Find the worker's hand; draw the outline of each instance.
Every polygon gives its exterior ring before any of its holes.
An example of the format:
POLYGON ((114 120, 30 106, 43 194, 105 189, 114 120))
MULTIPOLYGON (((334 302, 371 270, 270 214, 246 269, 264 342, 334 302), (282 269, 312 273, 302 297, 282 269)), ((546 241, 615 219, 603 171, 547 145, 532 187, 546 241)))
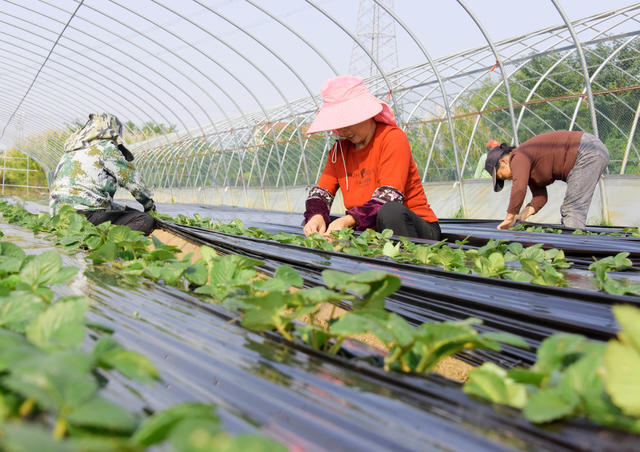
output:
POLYGON ((328 227, 324 235, 328 237, 332 231, 337 231, 342 229, 346 227, 353 227, 356 223, 354 217, 350 215, 346 215, 331 222, 328 227))
POLYGON ((304 234, 308 237, 310 234, 317 233, 324 234, 327 228, 323 216, 319 214, 315 214, 317 215, 312 216, 306 224, 303 229, 304 234))
POLYGON ((516 219, 514 214, 507 214, 507 215, 504 221, 500 223, 497 227, 497 229, 508 229, 512 227, 515 223, 516 219))
POLYGON ((535 210, 532 206, 528 205, 526 205, 519 214, 515 217, 516 221, 524 221, 530 216, 537 212, 535 210))

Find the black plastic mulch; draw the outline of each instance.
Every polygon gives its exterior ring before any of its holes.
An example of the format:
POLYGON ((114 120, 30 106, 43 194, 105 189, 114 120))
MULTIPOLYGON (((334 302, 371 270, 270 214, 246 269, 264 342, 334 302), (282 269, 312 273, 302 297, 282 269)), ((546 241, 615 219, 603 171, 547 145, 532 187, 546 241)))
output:
POLYGON ((389 259, 363 257, 306 248, 294 245, 277 243, 273 241, 222 234, 205 229, 167 223, 163 223, 163 227, 190 240, 204 243, 224 252, 242 254, 265 261, 264 270, 272 274, 279 265, 288 264, 297 270, 309 285, 321 284, 321 271, 328 268, 354 273, 372 269, 389 271, 402 279, 402 287, 387 299, 387 309, 401 315, 414 324, 431 321, 458 320, 473 316, 484 320, 480 330, 512 332, 525 338, 533 348, 529 351, 508 347, 500 354, 470 353, 469 358, 476 356, 479 361, 487 359, 507 367, 522 363, 535 362, 535 351, 541 340, 556 332, 578 333, 596 340, 607 340, 615 335, 618 328, 611 311, 611 305, 623 303, 639 305, 640 301, 637 297, 612 295, 601 292, 569 288, 546 287, 494 278, 489 278, 400 263, 389 259))
MULTIPOLYGON (((198 298, 174 288, 132 277, 123 276, 106 266, 88 267, 68 286, 56 287, 62 293, 86 294, 92 301, 90 319, 113 328, 115 339, 125 346, 149 357, 160 370, 163 382, 152 385, 142 385, 108 373, 107 396, 134 410, 154 411, 182 401, 212 402, 217 404, 226 428, 232 432, 253 432, 272 436, 297 451, 448 450, 464 451, 531 450, 634 450, 638 436, 601 428, 585 421, 572 421, 543 428, 532 425, 514 409, 477 402, 464 394, 458 384, 436 376, 413 376, 385 372, 363 361, 333 357, 309 349, 301 344, 288 343, 277 335, 252 333, 236 324, 231 314, 219 306, 206 304, 198 298)), ((34 243, 33 252, 39 252, 46 245, 26 231, 21 236, 22 245, 34 243)))

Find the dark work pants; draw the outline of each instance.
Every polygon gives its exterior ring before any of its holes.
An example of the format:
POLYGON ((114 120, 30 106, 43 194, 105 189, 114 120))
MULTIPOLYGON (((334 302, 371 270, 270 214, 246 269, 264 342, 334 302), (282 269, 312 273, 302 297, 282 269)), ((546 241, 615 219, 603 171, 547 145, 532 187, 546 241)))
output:
POLYGON ((105 210, 107 209, 89 211, 87 210, 77 211, 86 217, 92 224, 97 225, 109 221, 115 225, 123 225, 127 226, 131 229, 143 232, 145 235, 149 235, 155 228, 155 218, 147 213, 138 211, 138 210, 127 207, 123 210, 105 210))
POLYGON ((395 236, 413 237, 434 240, 440 240, 441 232, 440 227, 438 222, 428 222, 401 203, 399 202, 388 202, 381 207, 377 214, 376 225, 376 229, 379 233, 385 229, 392 229, 395 236))

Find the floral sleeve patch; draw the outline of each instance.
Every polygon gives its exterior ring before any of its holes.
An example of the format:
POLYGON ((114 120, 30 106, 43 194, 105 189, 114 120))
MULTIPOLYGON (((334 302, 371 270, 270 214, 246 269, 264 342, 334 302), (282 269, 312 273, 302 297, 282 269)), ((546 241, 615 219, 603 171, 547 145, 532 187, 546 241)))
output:
POLYGON ((322 200, 326 204, 329 211, 335 198, 326 190, 318 186, 313 186, 310 191, 307 199, 311 199, 314 198, 322 200))
POLYGON ((378 187, 373 194, 371 199, 381 201, 384 203, 389 202, 398 202, 402 203, 404 200, 404 195, 398 190, 392 186, 387 185, 378 187))

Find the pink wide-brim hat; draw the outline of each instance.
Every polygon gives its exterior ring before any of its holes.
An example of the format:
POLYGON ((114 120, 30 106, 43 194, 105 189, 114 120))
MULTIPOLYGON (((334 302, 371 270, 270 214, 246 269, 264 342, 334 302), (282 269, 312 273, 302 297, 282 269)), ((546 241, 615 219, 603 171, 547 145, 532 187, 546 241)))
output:
POLYGON ((348 75, 328 79, 323 85, 321 91, 323 102, 314 120, 305 133, 309 134, 324 131, 333 130, 357 124, 371 118, 379 122, 397 126, 393 112, 387 104, 371 94, 365 86, 361 78, 348 75))

